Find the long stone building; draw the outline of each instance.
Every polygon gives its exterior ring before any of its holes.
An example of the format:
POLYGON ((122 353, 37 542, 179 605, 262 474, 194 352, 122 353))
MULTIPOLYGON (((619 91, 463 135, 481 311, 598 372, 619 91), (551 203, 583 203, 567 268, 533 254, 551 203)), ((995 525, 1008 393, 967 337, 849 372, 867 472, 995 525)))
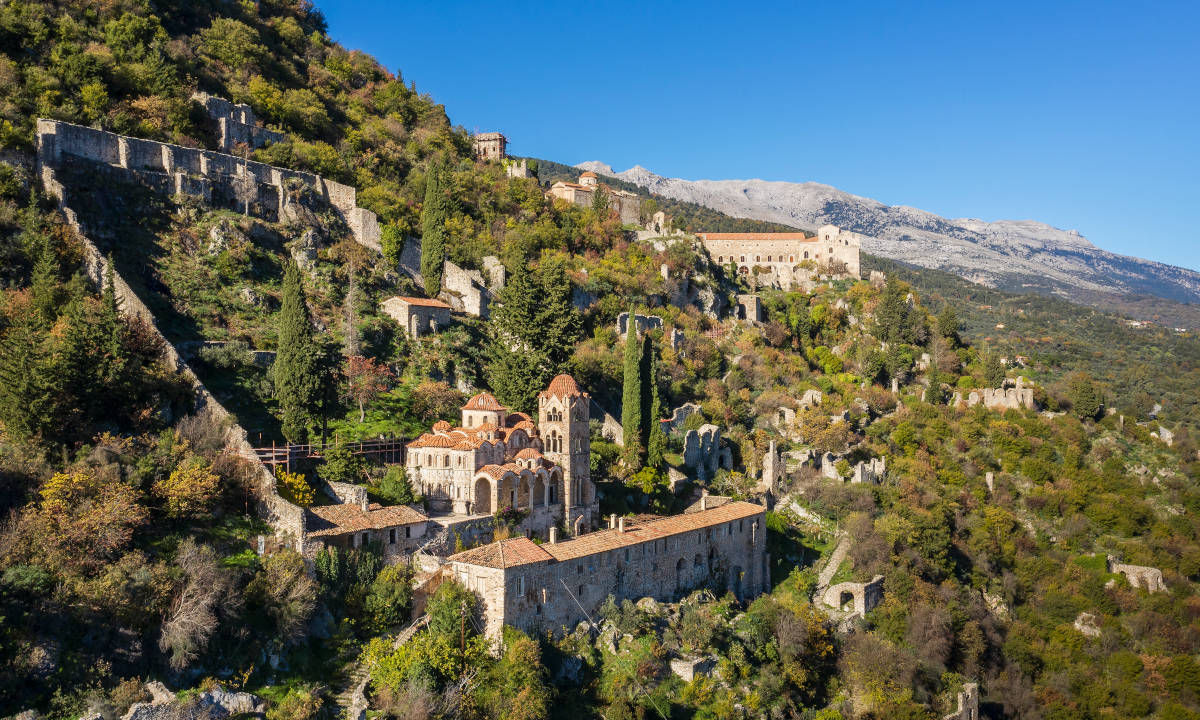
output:
POLYGON ((506 508, 529 513, 521 527, 532 534, 548 537, 549 528, 561 523, 577 535, 593 527, 599 506, 590 474, 589 395, 581 391, 571 375, 558 375, 538 397, 538 421, 523 413, 511 413, 487 392, 475 395, 462 408, 460 428, 441 421, 408 445, 406 468, 409 480, 427 500, 431 511, 467 516, 486 516, 506 508))
POLYGON ((561 199, 581 207, 592 207, 597 192, 603 192, 607 197, 609 207, 615 211, 623 224, 635 224, 639 223, 640 207, 640 198, 635 194, 600 183, 596 174, 590 171, 585 171, 579 177, 578 183, 571 183, 563 181, 554 182, 547 193, 555 198, 561 199))
POLYGON ((860 259, 861 237, 856 233, 841 230, 832 224, 820 227, 815 236, 810 237, 803 233, 697 233, 700 239, 714 261, 721 265, 735 264, 739 273, 750 273, 766 276, 763 283, 788 288, 809 275, 808 267, 829 267, 856 278, 860 273, 860 259))
POLYGON ((609 528, 559 542, 556 530, 551 530, 549 542, 540 545, 524 537, 499 541, 450 556, 447 560, 452 577, 482 598, 486 634, 496 638, 505 624, 530 632, 565 633, 596 612, 610 594, 618 601, 651 597, 661 601, 674 601, 694 589, 708 587, 720 592, 730 591, 741 600, 753 598, 769 588, 766 548, 765 508, 738 500, 680 515, 636 521, 612 518, 609 528))

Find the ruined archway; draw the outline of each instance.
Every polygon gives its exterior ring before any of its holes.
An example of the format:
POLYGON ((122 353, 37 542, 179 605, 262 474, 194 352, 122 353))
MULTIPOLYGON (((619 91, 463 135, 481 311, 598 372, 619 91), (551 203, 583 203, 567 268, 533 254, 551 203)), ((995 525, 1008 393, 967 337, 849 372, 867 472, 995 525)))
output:
POLYGON ((538 472, 535 477, 532 494, 532 500, 531 505, 540 506, 545 506, 547 503, 547 490, 544 472, 538 472))
POLYGON ((487 477, 480 477, 476 479, 474 486, 472 511, 477 514, 490 514, 493 510, 491 503, 491 483, 487 477))

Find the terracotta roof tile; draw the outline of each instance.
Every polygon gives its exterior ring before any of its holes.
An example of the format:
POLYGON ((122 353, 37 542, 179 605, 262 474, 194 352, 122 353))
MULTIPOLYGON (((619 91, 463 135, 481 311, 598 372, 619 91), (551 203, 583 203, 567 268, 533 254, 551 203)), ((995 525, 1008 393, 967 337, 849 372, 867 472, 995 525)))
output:
POLYGON ((596 173, 589 171, 585 171, 578 177, 583 178, 593 178, 597 177, 596 173))
POLYGON ((495 542, 450 556, 449 561, 494 568, 505 568, 553 560, 552 556, 541 546, 523 537, 495 542))
POLYGON ((809 237, 803 233, 709 233, 701 232, 696 235, 705 240, 757 241, 784 241, 818 242, 819 238, 815 237, 809 237))
POLYGON ((399 296, 398 299, 410 305, 428 307, 441 308, 450 309, 450 305, 439 300, 424 298, 403 296, 399 296))
POLYGON ((422 448, 426 447, 449 448, 454 446, 460 441, 456 438, 450 437, 446 435, 437 435, 426 433, 420 436, 415 440, 407 445, 408 448, 422 448))
POLYGON ((359 505, 347 503, 309 508, 306 526, 310 537, 332 536, 368 530, 378 530, 403 525, 425 522, 429 519, 420 512, 407 506, 382 506, 372 503, 366 512, 359 505))
POLYGON ((482 392, 469 399, 462 409, 467 410, 479 410, 502 411, 507 409, 499 403, 493 395, 487 392, 482 392))
POLYGON ((442 420, 433 424, 432 429, 437 432, 448 433, 452 427, 450 423, 444 420, 442 420))
POLYGON ((565 561, 720 525, 724 523, 756 516, 766 512, 764 507, 741 501, 733 501, 716 508, 700 512, 636 521, 631 523, 627 519, 625 533, 615 529, 607 529, 589 533, 567 541, 539 546, 524 538, 504 541, 504 565, 499 564, 499 551, 495 543, 451 556, 449 560, 498 568, 547 560, 565 561), (526 543, 522 548, 536 548, 539 552, 529 551, 531 555, 509 558, 509 543, 526 543))
POLYGON ((546 390, 539 393, 539 397, 549 396, 562 397, 569 397, 586 396, 587 394, 581 391, 573 377, 568 374, 561 374, 553 378, 546 390))
POLYGON ((536 459, 544 457, 537 449, 529 447, 531 448, 525 448, 517 452, 514 457, 517 459, 536 459))
POLYGON ((505 424, 509 426, 518 426, 519 423, 524 422, 532 422, 532 417, 526 413, 522 412, 515 412, 509 414, 505 419, 505 424))

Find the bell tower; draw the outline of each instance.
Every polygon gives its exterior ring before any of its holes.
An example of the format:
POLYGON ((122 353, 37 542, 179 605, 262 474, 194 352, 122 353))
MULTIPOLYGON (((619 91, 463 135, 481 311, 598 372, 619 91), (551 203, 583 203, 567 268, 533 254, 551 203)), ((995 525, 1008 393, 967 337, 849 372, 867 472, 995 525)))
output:
POLYGON ((543 456, 561 467, 563 472, 562 498, 566 516, 566 525, 571 528, 576 517, 586 517, 592 514, 591 507, 596 501, 594 486, 590 477, 590 396, 580 390, 571 375, 562 374, 555 377, 546 390, 538 395, 538 426, 543 445, 543 456))

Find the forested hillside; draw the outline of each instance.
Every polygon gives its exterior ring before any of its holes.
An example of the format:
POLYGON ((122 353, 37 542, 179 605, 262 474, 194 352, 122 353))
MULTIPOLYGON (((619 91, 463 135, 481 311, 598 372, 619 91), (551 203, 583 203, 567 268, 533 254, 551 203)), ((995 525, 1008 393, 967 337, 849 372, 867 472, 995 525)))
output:
MULTIPOLYGON (((977 682, 984 718, 1200 718, 1200 467, 1195 439, 1197 340, 1052 300, 990 291, 946 275, 870 260, 888 279, 823 278, 812 292, 762 291, 763 322, 733 320, 728 305, 744 288, 687 236, 637 242, 602 202, 586 209, 548 200, 538 179, 509 177, 500 164, 475 162, 468 134, 412 82, 329 40, 321 14, 305 1, 12 0, 0 6, 0 578, 0 717, 29 709, 48 719, 121 718, 165 685, 160 711, 201 718, 218 690, 253 693, 269 720, 342 717, 361 682, 374 718, 936 718, 955 711, 958 691, 977 682), (487 389, 512 410, 530 411, 552 376, 565 371, 625 426, 623 446, 592 425, 590 468, 604 516, 678 513, 702 493, 766 502, 772 588, 749 603, 705 589, 673 602, 606 603, 592 625, 534 637, 508 628, 498 643, 480 633, 480 599, 451 579, 441 584, 411 628, 420 564, 390 563, 377 543, 300 555, 265 521, 254 461, 229 449, 228 428, 195 413, 197 393, 145 321, 126 316, 111 281, 88 283, 82 271, 83 244, 32 174, 35 118, 46 117, 188 146, 214 148, 216 128, 190 96, 197 89, 247 104, 286 139, 252 152, 253 159, 350 183, 382 225, 382 255, 354 242, 343 220, 315 201, 295 217, 267 218, 152 192, 134 180, 72 164, 61 176, 80 221, 202 381, 257 444, 331 440, 320 456, 290 463, 273 478, 279 494, 303 510, 330 505, 328 482, 361 487, 371 502, 429 511, 399 464, 353 455, 344 441, 393 435, 408 439, 457 413, 470 392, 487 389), (378 307, 390 295, 438 295, 443 258, 471 270, 495 254, 508 271, 489 318, 455 314, 449 326, 415 339, 378 307), (707 476, 684 462, 683 434, 705 422, 719 426, 733 466, 707 476), (819 601, 821 583, 866 581, 882 575, 882 602, 857 618, 819 601), (966 407, 966 397, 1022 380, 1038 406, 966 407), (1106 557, 1159 569, 1166 589, 1150 593, 1110 570, 1106 557), (616 317, 627 310, 662 319, 662 329, 619 336, 616 317), (402 249, 421 237, 423 282, 397 270, 402 249), (687 681, 671 669, 679 658, 704 660, 712 670, 687 681), (849 483, 860 463, 887 464, 878 482, 849 483), (660 421, 688 402, 700 410, 669 432, 660 421), (775 481, 759 482, 772 446, 785 469, 775 481)), ((660 208, 688 231, 785 229, 649 196, 642 212, 660 208)), ((574 169, 540 160, 540 183, 576 177, 574 169)))

